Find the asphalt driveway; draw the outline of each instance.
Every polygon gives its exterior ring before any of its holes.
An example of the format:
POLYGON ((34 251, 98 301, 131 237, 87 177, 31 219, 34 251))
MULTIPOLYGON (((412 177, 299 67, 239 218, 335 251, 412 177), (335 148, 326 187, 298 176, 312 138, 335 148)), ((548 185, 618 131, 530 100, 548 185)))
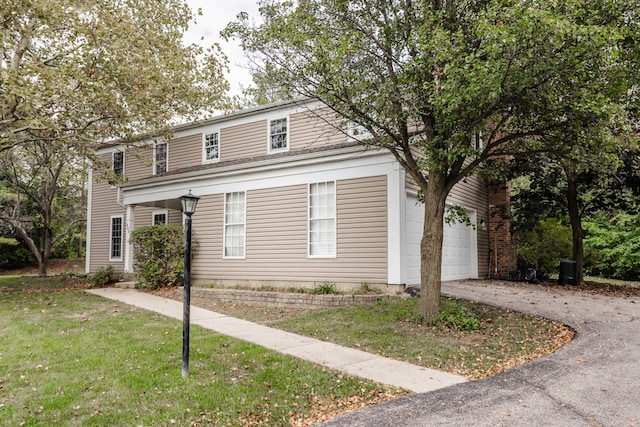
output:
POLYGON ((336 418, 323 426, 592 426, 640 426, 640 297, 621 298, 586 294, 575 291, 544 286, 499 282, 468 281, 443 283, 443 294, 495 305, 556 320, 575 328, 576 338, 554 353, 530 363, 486 379, 464 383, 427 393, 414 394, 336 418))

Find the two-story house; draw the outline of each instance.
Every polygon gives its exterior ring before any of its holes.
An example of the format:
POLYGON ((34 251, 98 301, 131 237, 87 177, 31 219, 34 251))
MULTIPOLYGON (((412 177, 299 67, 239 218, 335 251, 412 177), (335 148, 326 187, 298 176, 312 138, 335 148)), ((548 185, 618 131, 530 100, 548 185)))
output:
MULTIPOLYGON (((98 154, 115 174, 127 176, 124 185, 113 186, 99 179, 105 171, 93 170, 89 186, 87 273, 109 265, 126 272, 133 271, 133 249, 129 242, 129 234, 137 227, 161 223, 179 223, 183 222, 179 198, 190 190, 201 198, 193 218, 193 232, 197 240, 192 267, 193 283, 244 284, 282 286, 311 286, 330 282, 339 287, 357 287, 363 284, 400 287, 420 283, 420 263, 419 248, 423 223, 423 206, 417 202, 416 188, 390 153, 384 149, 366 148, 357 143, 363 129, 345 123, 337 128, 335 114, 315 100, 302 104, 291 102, 271 104, 176 127, 173 137, 167 142, 149 141, 136 147, 113 144, 102 148, 98 154)), ((490 238, 488 229, 457 225, 445 226, 442 280, 485 277, 489 276, 490 238)), ((473 223, 484 224, 489 220, 488 189, 479 179, 472 177, 455 187, 447 202, 465 207, 473 223)))

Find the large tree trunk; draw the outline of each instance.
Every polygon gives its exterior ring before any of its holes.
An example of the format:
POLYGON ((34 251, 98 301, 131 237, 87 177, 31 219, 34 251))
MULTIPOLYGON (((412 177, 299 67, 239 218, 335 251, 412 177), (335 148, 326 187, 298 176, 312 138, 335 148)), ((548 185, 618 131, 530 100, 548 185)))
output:
POLYGON ((420 315, 427 321, 435 319, 440 315, 441 277, 443 233, 443 220, 446 200, 445 181, 444 177, 435 173, 430 173, 425 194, 425 210, 423 236, 421 242, 421 288, 420 315))
POLYGON ((576 284, 581 285, 583 281, 584 251, 583 244, 583 231, 581 223, 581 218, 578 203, 577 174, 568 168, 565 168, 568 186, 567 187, 567 203, 570 222, 572 230, 573 252, 573 258, 576 263, 576 284))

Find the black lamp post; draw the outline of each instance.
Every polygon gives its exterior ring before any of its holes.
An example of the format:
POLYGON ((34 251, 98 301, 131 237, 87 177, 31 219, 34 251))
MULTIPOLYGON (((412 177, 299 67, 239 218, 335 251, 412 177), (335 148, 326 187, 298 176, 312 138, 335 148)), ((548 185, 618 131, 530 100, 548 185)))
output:
POLYGON ((195 212, 198 201, 200 197, 193 195, 190 189, 188 194, 181 197, 182 211, 185 216, 185 240, 183 286, 184 290, 183 307, 183 334, 182 357, 182 378, 188 377, 189 369, 189 341, 190 319, 190 290, 191 256, 192 230, 192 221, 191 216, 195 212))

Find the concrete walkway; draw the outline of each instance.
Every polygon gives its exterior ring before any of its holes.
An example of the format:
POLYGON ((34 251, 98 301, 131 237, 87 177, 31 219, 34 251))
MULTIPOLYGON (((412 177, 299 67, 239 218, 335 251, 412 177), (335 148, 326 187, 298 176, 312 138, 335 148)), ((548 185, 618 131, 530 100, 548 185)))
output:
POLYGON ((585 294, 576 291, 551 288, 540 285, 527 285, 510 283, 469 281, 443 284, 443 294, 500 306, 553 319, 569 325, 577 331, 575 339, 554 353, 530 363, 482 380, 465 383, 427 393, 411 395, 345 415, 327 423, 322 427, 339 426, 551 426, 557 427, 596 426, 640 427, 640 297, 618 298, 585 294))
MULTIPOLYGON (((448 387, 467 381, 464 377, 426 368, 352 349, 268 327, 193 306, 191 306, 190 313, 191 324, 200 326, 222 334, 257 344, 274 350, 363 378, 421 393, 448 387)), ((89 290, 87 292, 155 312, 182 321, 183 303, 178 301, 136 291, 132 289, 106 288, 89 290)))

